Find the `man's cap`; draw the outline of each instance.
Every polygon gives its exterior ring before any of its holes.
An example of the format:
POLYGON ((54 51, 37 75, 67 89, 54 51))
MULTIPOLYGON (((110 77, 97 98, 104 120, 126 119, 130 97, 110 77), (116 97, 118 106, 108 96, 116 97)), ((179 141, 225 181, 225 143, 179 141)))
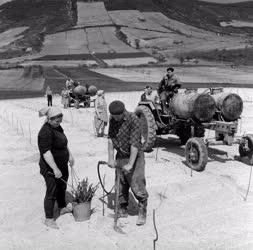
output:
POLYGON ((124 103, 118 100, 114 100, 116 101, 111 102, 109 106, 109 111, 111 115, 120 115, 125 111, 125 107, 124 103))
POLYGON ((145 89, 152 89, 152 86, 148 85, 146 85, 145 89))
POLYGON ((172 67, 168 67, 167 70, 168 71, 174 72, 174 68, 172 67))

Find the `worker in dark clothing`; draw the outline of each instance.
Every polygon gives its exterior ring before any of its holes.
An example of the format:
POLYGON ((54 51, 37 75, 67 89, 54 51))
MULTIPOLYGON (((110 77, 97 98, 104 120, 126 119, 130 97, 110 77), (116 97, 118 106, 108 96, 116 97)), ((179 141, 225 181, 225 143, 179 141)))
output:
POLYGON ((127 217, 127 210, 129 195, 129 190, 130 186, 135 197, 139 203, 139 213, 136 225, 144 225, 146 222, 147 205, 148 195, 146 188, 145 171, 145 164, 144 153, 141 147, 141 126, 140 121, 136 115, 125 110, 124 104, 120 101, 113 101, 109 106, 110 118, 109 122, 108 141, 108 165, 114 168, 116 167, 120 169, 119 204, 119 217, 127 217), (116 157, 114 157, 114 148, 116 151, 116 157))
POLYGON ((46 226, 56 229, 59 229, 54 219, 54 204, 57 200, 59 210, 61 215, 68 212, 72 212, 72 205, 69 203, 66 207, 65 195, 69 173, 68 172, 68 163, 70 163, 71 168, 74 164, 74 159, 68 147, 68 141, 60 124, 62 120, 63 115, 60 109, 56 107, 48 107, 50 108, 45 108, 39 111, 39 116, 47 116, 46 121, 40 130, 38 136, 38 145, 40 153, 40 160, 39 162, 41 175, 44 177, 46 185, 46 194, 44 200, 44 209, 46 218, 45 223, 46 226))
POLYGON ((48 106, 52 106, 52 102, 53 94, 51 89, 48 85, 46 89, 46 94, 48 106))
POLYGON ((159 84, 158 87, 157 91, 161 101, 163 111, 166 115, 168 113, 167 106, 167 105, 174 94, 178 92, 178 90, 181 86, 180 80, 175 76, 174 72, 174 68, 170 67, 168 68, 167 69, 167 73, 163 78, 159 84))

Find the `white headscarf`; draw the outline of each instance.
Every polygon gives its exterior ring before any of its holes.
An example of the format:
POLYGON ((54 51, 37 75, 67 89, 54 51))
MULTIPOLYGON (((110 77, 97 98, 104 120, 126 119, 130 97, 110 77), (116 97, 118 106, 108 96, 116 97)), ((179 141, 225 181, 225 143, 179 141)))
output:
POLYGON ((62 114, 62 112, 60 108, 56 107, 44 107, 46 108, 41 108, 43 109, 39 110, 39 117, 46 116, 47 116, 48 120, 49 119, 58 115, 62 114))

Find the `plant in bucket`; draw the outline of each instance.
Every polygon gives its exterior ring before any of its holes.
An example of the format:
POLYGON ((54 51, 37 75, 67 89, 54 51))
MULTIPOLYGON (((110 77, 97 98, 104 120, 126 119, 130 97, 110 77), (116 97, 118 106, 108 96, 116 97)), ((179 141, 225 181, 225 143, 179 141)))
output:
POLYGON ((76 221, 85 221, 90 219, 91 211, 91 202, 97 189, 98 189, 99 184, 94 185, 93 183, 89 184, 88 178, 87 177, 82 180, 83 181, 78 182, 77 188, 73 191, 73 214, 76 221))

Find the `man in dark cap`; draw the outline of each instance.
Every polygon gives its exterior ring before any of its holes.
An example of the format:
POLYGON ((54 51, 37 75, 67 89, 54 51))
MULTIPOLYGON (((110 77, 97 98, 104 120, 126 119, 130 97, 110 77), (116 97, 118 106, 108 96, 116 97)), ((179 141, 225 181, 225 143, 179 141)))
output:
POLYGON ((166 115, 168 112, 167 108, 167 104, 174 94, 175 93, 177 93, 179 88, 181 87, 181 84, 179 80, 175 75, 174 72, 174 68, 170 67, 168 68, 167 69, 167 73, 162 79, 158 86, 158 87, 157 91, 160 98, 163 110, 166 115))
POLYGON ((108 166, 115 168, 116 166, 122 171, 119 171, 120 175, 119 196, 119 217, 127 217, 128 215, 127 210, 129 194, 129 189, 130 187, 135 197, 139 203, 139 212, 136 224, 139 225, 144 225, 146 222, 147 204, 148 194, 146 189, 145 170, 145 164, 144 153, 141 148, 141 126, 139 118, 133 113, 126 111, 124 104, 120 101, 113 101, 109 106, 110 118, 109 122, 108 141, 108 166), (114 148, 116 151, 116 157, 114 157, 114 148))

